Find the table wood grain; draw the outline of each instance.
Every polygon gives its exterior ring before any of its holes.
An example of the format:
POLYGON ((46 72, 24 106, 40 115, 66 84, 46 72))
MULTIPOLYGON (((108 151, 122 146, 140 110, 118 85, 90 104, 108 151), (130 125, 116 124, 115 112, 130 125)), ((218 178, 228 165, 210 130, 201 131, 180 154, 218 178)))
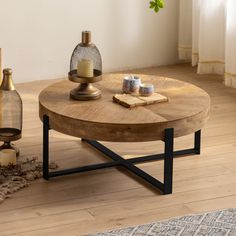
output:
POLYGON ((98 100, 88 101, 78 101, 70 99, 70 90, 78 85, 67 80, 67 79, 53 84, 44 89, 39 96, 39 113, 41 121, 44 115, 49 116, 51 128, 62 133, 73 136, 93 140, 119 142, 139 142, 159 140, 163 140, 164 136, 164 130, 167 128, 174 128, 174 136, 179 137, 189 134, 201 129, 205 124, 209 118, 210 98, 208 94, 203 90, 189 83, 164 77, 160 77, 148 75, 138 75, 142 80, 142 82, 154 84, 156 92, 167 96, 169 102, 154 104, 142 107, 137 107, 130 109, 124 107, 112 101, 113 95, 121 92, 123 78, 126 74, 104 74, 102 80, 94 85, 102 91, 102 98, 98 100))

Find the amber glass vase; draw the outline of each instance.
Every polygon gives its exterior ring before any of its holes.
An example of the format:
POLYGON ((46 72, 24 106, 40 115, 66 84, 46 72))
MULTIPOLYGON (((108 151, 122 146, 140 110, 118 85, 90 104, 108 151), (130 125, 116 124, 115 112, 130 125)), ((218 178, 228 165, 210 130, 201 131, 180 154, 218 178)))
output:
POLYGON ((19 149, 14 145, 10 142, 20 139, 22 134, 22 101, 20 96, 15 89, 12 79, 12 69, 3 69, 3 78, 2 83, 0 87, 0 140, 3 144, 0 148, 0 150, 5 149, 12 149, 16 150, 18 157, 19 153, 19 149))

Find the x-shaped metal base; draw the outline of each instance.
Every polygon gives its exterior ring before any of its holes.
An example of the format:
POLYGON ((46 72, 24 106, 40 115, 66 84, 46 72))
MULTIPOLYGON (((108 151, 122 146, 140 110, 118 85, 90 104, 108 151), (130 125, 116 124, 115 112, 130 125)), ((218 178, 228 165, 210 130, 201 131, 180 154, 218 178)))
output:
POLYGON ((165 150, 163 154, 159 154, 133 158, 129 159, 125 159, 119 155, 109 149, 100 143, 96 141, 81 139, 91 145, 104 154, 108 157, 114 161, 104 163, 89 165, 86 166, 51 172, 49 172, 49 132, 50 128, 49 123, 49 117, 45 115, 43 119, 43 175, 44 179, 49 180, 50 177, 54 177, 95 170, 118 166, 121 166, 140 177, 153 186, 165 194, 172 194, 173 172, 173 157, 179 157, 184 155, 193 154, 200 154, 201 130, 195 132, 194 139, 194 148, 177 151, 174 151, 174 128, 169 128, 165 130, 165 139, 164 137, 165 150), (134 165, 135 164, 151 161, 155 161, 156 160, 164 160, 164 181, 163 183, 158 180, 134 165))

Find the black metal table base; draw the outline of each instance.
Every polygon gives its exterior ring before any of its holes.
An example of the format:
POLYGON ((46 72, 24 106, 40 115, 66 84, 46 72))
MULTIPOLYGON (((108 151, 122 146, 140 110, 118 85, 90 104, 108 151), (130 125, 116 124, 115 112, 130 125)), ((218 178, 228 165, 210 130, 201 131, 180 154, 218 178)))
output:
POLYGON ((164 153, 160 154, 146 156, 133 158, 129 159, 125 159, 119 155, 115 153, 100 143, 96 141, 81 139, 86 142, 104 154, 112 160, 111 162, 89 165, 86 166, 57 171, 49 172, 49 132, 50 128, 49 121, 49 117, 45 115, 43 119, 43 175, 44 179, 49 180, 49 178, 54 177, 82 172, 84 172, 101 169, 118 166, 121 166, 138 176, 154 187, 159 190, 164 194, 172 194, 173 174, 173 157, 179 157, 184 155, 193 154, 200 154, 201 130, 195 132, 194 139, 194 148, 177 151, 174 151, 174 128, 169 128, 165 130, 165 136, 164 141, 165 149, 164 153), (135 164, 151 161, 155 161, 156 160, 164 160, 164 181, 163 183, 158 180, 134 165, 135 164))

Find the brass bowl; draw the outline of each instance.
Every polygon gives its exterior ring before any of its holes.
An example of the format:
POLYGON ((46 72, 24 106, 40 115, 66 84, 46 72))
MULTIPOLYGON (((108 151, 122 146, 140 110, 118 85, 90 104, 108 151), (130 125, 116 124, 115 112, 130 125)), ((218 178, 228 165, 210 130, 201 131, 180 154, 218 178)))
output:
POLYGON ((73 70, 68 73, 68 79, 73 82, 78 83, 95 83, 102 80, 102 72, 99 70, 94 69, 94 77, 81 77, 77 75, 77 70, 73 70))
POLYGON ((20 139, 22 135, 21 130, 13 128, 0 128, 0 141, 2 141, 5 143, 1 146, 0 147, 0 151, 4 149, 12 149, 16 151, 17 158, 19 155, 19 149, 13 144, 10 142, 20 139))
POLYGON ((21 137, 21 131, 19 129, 11 128, 0 128, 0 141, 7 142, 15 141, 20 139, 21 137))
POLYGON ((73 82, 78 83, 79 83, 78 87, 72 90, 71 89, 70 96, 71 98, 75 100, 85 101, 90 100, 95 100, 100 98, 101 96, 101 91, 92 85, 92 83, 94 83, 98 82, 102 80, 102 71, 94 69, 94 77, 82 77, 78 76, 77 71, 78 70, 73 70, 68 73, 68 79, 73 82))

